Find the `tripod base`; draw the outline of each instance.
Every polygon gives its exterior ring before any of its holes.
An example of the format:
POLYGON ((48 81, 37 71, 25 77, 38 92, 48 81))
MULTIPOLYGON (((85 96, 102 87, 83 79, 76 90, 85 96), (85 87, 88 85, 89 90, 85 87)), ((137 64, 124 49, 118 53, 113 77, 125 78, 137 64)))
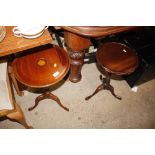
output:
POLYGON ((88 100, 100 91, 103 90, 109 90, 114 97, 120 100, 122 99, 122 98, 114 93, 114 89, 113 86, 110 85, 110 78, 111 74, 107 74, 109 75, 105 78, 102 77, 102 75, 100 75, 100 79, 102 82, 102 84, 97 87, 93 94, 85 98, 85 100, 88 100))
POLYGON ((41 100, 46 99, 51 99, 57 102, 64 110, 69 111, 69 109, 62 104, 58 97, 53 94, 52 93, 48 91, 49 92, 46 92, 42 94, 35 99, 35 105, 32 107, 28 108, 29 111, 32 111, 36 106, 37 108, 37 106, 41 100))

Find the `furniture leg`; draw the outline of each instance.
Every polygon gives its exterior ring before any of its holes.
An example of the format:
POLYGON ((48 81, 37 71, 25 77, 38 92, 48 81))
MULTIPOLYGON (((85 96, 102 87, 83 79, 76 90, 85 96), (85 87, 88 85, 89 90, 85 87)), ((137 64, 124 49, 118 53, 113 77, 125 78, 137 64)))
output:
POLYGON ((41 100, 45 99, 46 98, 45 94, 42 94, 38 96, 35 100, 35 105, 27 109, 30 111, 32 111, 36 106, 37 108, 37 106, 41 100))
POLYGON ((70 67, 70 74, 69 79, 70 81, 75 83, 80 81, 81 79, 81 72, 82 66, 84 63, 84 57, 85 53, 83 52, 79 52, 75 51, 77 52, 70 51, 69 55, 70 59, 71 66, 70 67))
POLYGON ((28 110, 30 111, 34 109, 39 103, 41 100, 46 99, 51 99, 57 102, 61 107, 67 111, 69 111, 69 109, 67 107, 63 106, 63 105, 60 101, 58 97, 54 95, 50 92, 45 92, 47 93, 42 94, 35 99, 35 105, 34 106, 29 108, 28 110))
POLYGON ((65 31, 64 34, 65 43, 67 47, 67 49, 69 53, 70 60, 71 66, 69 79, 70 81, 76 83, 74 82, 79 82, 81 79, 81 70, 82 66, 84 63, 85 50, 88 49, 91 44, 90 39, 82 36, 76 35, 78 34, 71 33, 67 31, 65 31))
POLYGON ((84 99, 87 100, 88 100, 92 97, 99 92, 99 91, 104 89, 104 85, 102 84, 100 85, 99 85, 92 95, 89 96, 84 99))
POLYGON ((69 109, 63 105, 58 97, 51 93, 47 94, 49 95, 49 98, 55 100, 64 110, 69 111, 69 109))
POLYGON ((27 130, 28 129, 33 128, 27 124, 23 113, 22 110, 18 104, 16 104, 16 111, 7 115, 8 120, 9 119, 17 122, 24 126, 27 130))
POLYGON ((19 96, 23 96, 24 94, 25 93, 19 90, 21 89, 19 89, 17 81, 12 71, 11 66, 9 66, 9 73, 14 85, 16 91, 19 96))
POLYGON ((118 99, 121 100, 122 98, 114 93, 114 89, 112 85, 111 87, 110 83, 109 85, 107 85, 106 84, 105 89, 110 91, 113 96, 118 99))
POLYGON ((110 85, 110 78, 111 74, 108 73, 106 77, 107 78, 103 78, 101 74, 100 77, 101 82, 102 80, 102 84, 98 86, 96 90, 95 90, 93 94, 85 98, 85 100, 88 100, 96 94, 101 90, 109 90, 113 96, 120 100, 122 99, 122 98, 114 93, 114 89, 113 86, 110 85))
POLYGON ((107 73, 106 78, 102 78, 104 77, 100 76, 100 80, 101 79, 103 86, 104 84, 104 89, 109 90, 114 97, 120 100, 122 99, 122 98, 114 93, 114 89, 112 85, 110 85, 111 75, 111 73, 107 73))

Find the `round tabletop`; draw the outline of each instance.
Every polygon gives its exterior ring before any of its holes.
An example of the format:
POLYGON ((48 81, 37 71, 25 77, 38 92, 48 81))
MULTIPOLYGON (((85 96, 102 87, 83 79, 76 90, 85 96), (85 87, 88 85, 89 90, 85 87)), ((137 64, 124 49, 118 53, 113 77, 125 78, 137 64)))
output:
POLYGON ((107 71, 111 73, 114 73, 118 75, 130 74, 131 73, 137 68, 138 64, 138 56, 135 51, 135 50, 129 47, 124 44, 115 42, 109 42, 100 46, 97 52, 97 53, 96 57, 98 62, 102 67, 103 68, 107 71))
POLYGON ((70 65, 68 56, 67 52, 63 49, 57 46, 54 46, 50 44, 41 48, 36 50, 38 51, 33 52, 30 54, 25 55, 15 59, 12 64, 12 66, 13 72, 17 80, 21 82, 23 84, 30 87, 38 88, 43 87, 47 87, 53 85, 63 79, 63 78, 67 73, 69 69, 70 65))

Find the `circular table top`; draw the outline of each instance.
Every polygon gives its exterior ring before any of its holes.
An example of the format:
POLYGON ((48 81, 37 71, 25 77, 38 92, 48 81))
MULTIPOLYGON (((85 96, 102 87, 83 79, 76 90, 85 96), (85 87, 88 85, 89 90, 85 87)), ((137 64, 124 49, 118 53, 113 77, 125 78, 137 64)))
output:
POLYGON ((61 26, 62 29, 63 27, 63 29, 68 31, 74 33, 85 36, 90 37, 97 37, 109 35, 121 32, 130 30, 135 29, 138 27, 136 26, 61 26))
POLYGON ((98 63, 107 71, 111 73, 114 73, 118 75, 130 74, 131 73, 137 68, 138 64, 138 56, 134 50, 123 44, 114 42, 109 42, 100 46, 97 52, 97 55, 96 55, 98 63))
POLYGON ((49 46, 40 47, 42 48, 36 50, 36 51, 21 57, 15 59, 12 64, 13 73, 15 74, 16 79, 26 86, 37 88, 43 87, 47 87, 59 82, 59 81, 63 79, 63 77, 67 74, 70 65, 68 56, 66 51, 58 46, 48 45, 49 46))

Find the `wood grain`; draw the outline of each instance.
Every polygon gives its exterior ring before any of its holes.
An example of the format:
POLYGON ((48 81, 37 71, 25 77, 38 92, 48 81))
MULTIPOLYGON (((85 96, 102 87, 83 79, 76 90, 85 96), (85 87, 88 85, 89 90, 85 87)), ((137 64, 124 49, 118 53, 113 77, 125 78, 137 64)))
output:
POLYGON ((63 29, 68 31, 74 33, 84 36, 91 37, 97 37, 109 35, 121 32, 127 31, 129 30, 136 29, 139 27, 133 26, 61 26, 63 29))
POLYGON ((19 38, 14 36, 12 30, 13 26, 6 26, 6 36, 2 42, 0 44, 0 56, 5 56, 10 54, 19 52, 32 48, 46 44, 51 43, 52 39, 47 29, 40 37, 33 39, 19 38))
POLYGON ((120 43, 112 42, 108 42, 110 43, 106 43, 100 46, 98 50, 96 55, 97 61, 107 72, 117 74, 115 75, 120 75, 129 74, 133 72, 137 68, 138 64, 138 57, 134 49, 132 49, 125 45, 120 43))
POLYGON ((67 32, 65 30, 64 35, 65 42, 67 45, 67 47, 73 51, 79 51, 89 48, 90 45, 92 45, 92 42, 91 44, 90 39, 83 37, 80 36, 73 33, 67 32))
POLYGON ((15 59, 12 64, 12 70, 14 75, 18 81, 27 86, 34 88, 42 88, 51 86, 54 84, 59 82, 67 73, 69 69, 70 64, 69 62, 69 58, 67 52, 61 48, 57 46, 52 46, 51 44, 44 46, 36 48, 38 49, 34 49, 30 50, 34 53, 30 53, 21 57, 15 59))

